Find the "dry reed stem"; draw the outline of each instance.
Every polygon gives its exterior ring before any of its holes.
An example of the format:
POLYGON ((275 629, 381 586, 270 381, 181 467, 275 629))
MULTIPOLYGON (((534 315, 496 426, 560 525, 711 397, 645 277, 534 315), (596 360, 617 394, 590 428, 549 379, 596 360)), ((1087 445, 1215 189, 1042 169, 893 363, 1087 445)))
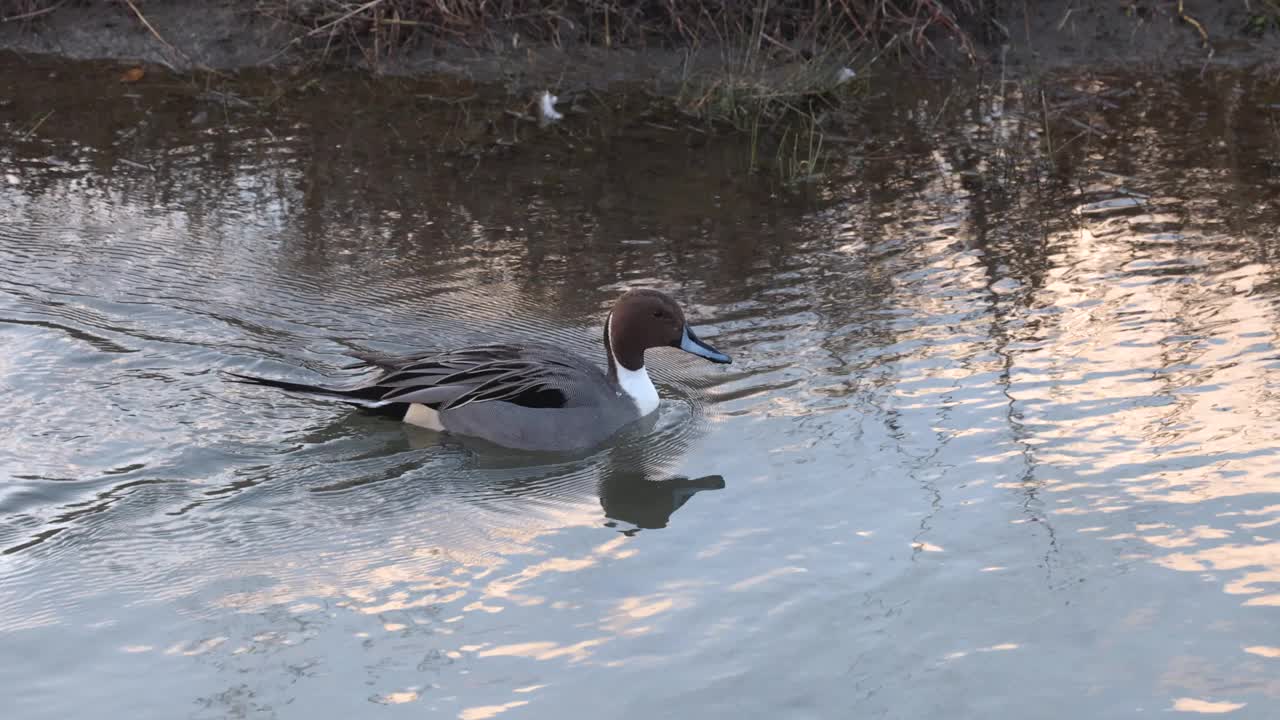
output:
POLYGON ((28 11, 20 13, 16 15, 4 17, 0 17, 0 22, 28 21, 53 12, 65 4, 67 0, 59 0, 59 1, 47 7, 41 8, 34 8, 28 11))
POLYGON ((1198 32, 1202 40, 1202 47, 1209 49, 1212 55, 1212 48, 1210 44, 1208 33, 1202 23, 1189 14, 1185 13, 1183 0, 1178 0, 1177 8, 1177 12, 1179 19, 1194 27, 1198 32))
POLYGON ((906 45, 916 57, 933 51, 934 33, 951 36, 970 58, 976 58, 975 44, 958 22, 961 17, 979 19, 985 16, 990 0, 726 0, 714 3, 703 0, 506 0, 500 3, 465 0, 317 0, 303 5, 283 0, 260 0, 257 7, 265 14, 306 28, 289 45, 328 35, 327 46, 342 36, 354 45, 373 44, 386 53, 424 33, 466 43, 473 40, 510 43, 514 36, 563 46, 568 41, 586 42, 606 47, 659 45, 739 47, 748 61, 762 54, 796 54, 819 47, 851 49, 870 46, 881 47, 899 37, 910 40, 906 45), (396 33, 400 28, 412 28, 415 33, 396 33))
POLYGON ((163 37, 162 37, 138 8, 132 0, 124 0, 125 3, 136 16, 146 29, 165 47, 187 64, 191 63, 190 59, 187 55, 171 44, 163 37))

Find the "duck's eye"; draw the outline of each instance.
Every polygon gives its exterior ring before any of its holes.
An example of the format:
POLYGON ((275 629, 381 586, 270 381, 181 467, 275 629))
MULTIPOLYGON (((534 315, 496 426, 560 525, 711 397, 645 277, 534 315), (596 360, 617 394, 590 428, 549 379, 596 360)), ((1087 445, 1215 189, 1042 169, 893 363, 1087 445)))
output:
POLYGON ((657 318, 661 318, 665 317, 665 313, 661 310, 657 310, 653 311, 653 317, 657 318))

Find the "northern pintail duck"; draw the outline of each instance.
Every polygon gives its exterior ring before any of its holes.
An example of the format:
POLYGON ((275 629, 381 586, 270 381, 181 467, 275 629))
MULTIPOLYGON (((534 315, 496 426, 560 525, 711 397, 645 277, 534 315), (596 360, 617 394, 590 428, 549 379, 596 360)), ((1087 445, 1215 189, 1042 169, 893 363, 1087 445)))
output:
POLYGON ((341 389, 235 374, 238 379, 317 397, 347 402, 401 416, 408 424, 484 439, 509 448, 552 451, 577 450, 597 445, 625 426, 657 410, 660 398, 645 368, 645 349, 671 346, 717 363, 731 363, 731 358, 703 342, 688 325, 677 302, 657 290, 635 289, 624 292, 605 319, 603 338, 608 364, 607 373, 561 346, 543 342, 480 345, 450 351, 393 357, 356 352, 359 361, 348 368, 369 367, 383 371, 375 378, 351 388, 341 389))

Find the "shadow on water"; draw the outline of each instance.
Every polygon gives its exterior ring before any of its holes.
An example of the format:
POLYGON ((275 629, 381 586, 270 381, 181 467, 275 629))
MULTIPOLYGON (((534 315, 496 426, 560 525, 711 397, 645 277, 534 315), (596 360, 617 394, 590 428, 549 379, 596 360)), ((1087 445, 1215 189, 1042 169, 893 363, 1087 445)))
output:
MULTIPOLYGON (((642 529, 666 528, 673 513, 700 491, 725 489, 725 480, 718 475, 691 478, 666 474, 665 470, 678 465, 700 424, 686 412, 666 410, 623 432, 605 448, 577 453, 538 453, 514 451, 471 438, 450 436, 410 426, 402 427, 403 444, 392 442, 378 452, 406 458, 377 476, 361 475, 307 488, 314 493, 368 492, 370 485, 398 481, 410 475, 403 487, 386 490, 394 495, 408 490, 405 502, 431 502, 430 498, 437 493, 483 505, 503 505, 503 512, 519 513, 528 505, 548 501, 567 504, 580 503, 584 498, 597 497, 608 527, 620 527, 630 536, 642 529), (412 477, 422 462, 424 453, 460 454, 467 469, 461 476, 452 473, 445 487, 439 484, 440 477, 412 477)), ((310 436, 304 441, 311 445, 351 434, 353 423, 345 422, 310 436)), ((357 426, 377 422, 362 419, 357 426)))
POLYGON ((63 717, 89 705, 129 717, 189 706, 193 717, 347 717, 397 703, 440 717, 566 717, 595 702, 621 717, 661 717, 682 706, 701 717, 1103 717, 1164 710, 1270 717, 1280 701, 1269 634, 1280 597, 1280 497, 1276 465, 1280 91, 1271 75, 1226 67, 1165 76, 1085 68, 1023 84, 990 80, 877 83, 858 109, 863 135, 831 152, 829 177, 795 197, 747 170, 751 150, 740 139, 658 130, 618 112, 537 133, 502 120, 505 97, 483 91, 469 108, 439 103, 440 84, 335 78, 318 94, 252 76, 215 93, 164 76, 122 85, 113 69, 6 58, 0 86, 0 296, 0 433, 0 636, 18 663, 0 664, 0 680, 23 718, 63 717), (531 460, 288 395, 221 383, 221 368, 293 378, 336 374, 351 346, 410 351, 537 334, 601 360, 599 322, 621 289, 638 284, 674 291, 705 338, 736 357, 723 371, 659 351, 651 360, 665 400, 654 425, 589 454, 531 460))

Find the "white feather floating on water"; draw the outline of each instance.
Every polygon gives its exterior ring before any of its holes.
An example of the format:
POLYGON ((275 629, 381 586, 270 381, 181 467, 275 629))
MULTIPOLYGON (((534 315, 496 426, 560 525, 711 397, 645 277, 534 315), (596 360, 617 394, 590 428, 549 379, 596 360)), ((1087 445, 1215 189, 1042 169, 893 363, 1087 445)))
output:
POLYGON ((538 101, 540 121, 545 124, 561 120, 564 116, 554 108, 558 98, 549 92, 544 90, 540 96, 538 101))

